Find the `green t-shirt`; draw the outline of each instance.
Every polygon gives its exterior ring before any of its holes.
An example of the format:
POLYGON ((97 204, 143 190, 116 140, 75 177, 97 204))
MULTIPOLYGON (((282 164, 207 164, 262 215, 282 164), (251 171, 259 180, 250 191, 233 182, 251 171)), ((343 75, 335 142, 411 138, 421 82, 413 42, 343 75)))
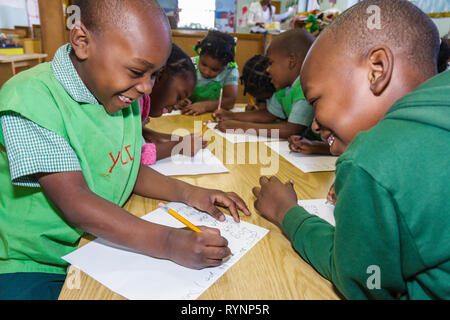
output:
POLYGON ((299 124, 307 127, 310 126, 314 117, 314 110, 306 100, 300 86, 300 77, 298 77, 290 87, 278 90, 267 102, 267 110, 275 116, 281 119, 286 120, 291 123, 299 124))
POLYGON ((193 93, 189 99, 193 102, 198 102, 205 101, 218 100, 220 96, 220 90, 226 86, 231 85, 238 85, 239 77, 239 72, 238 67, 236 63, 230 63, 225 67, 223 71, 219 73, 216 77, 208 79, 204 78, 201 74, 198 67, 199 58, 198 56, 191 59, 196 67, 197 73, 197 81, 195 89, 193 93))

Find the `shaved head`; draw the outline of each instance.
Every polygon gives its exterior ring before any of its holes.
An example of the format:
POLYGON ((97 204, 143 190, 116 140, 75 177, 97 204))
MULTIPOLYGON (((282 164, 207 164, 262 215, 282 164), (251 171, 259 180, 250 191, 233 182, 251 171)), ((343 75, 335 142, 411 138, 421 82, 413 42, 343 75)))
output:
POLYGON ((151 9, 155 15, 155 13, 165 17, 164 11, 161 8, 156 0, 75 0, 74 4, 80 8, 81 16, 81 21, 89 31, 95 34, 99 34, 106 30, 110 30, 112 27, 117 28, 117 27, 126 32, 131 22, 128 15, 126 13, 132 10, 137 10, 141 12, 146 12, 146 9, 151 9))
POLYGON ((322 32, 321 37, 327 36, 329 40, 341 45, 345 54, 353 54, 364 55, 372 48, 379 45, 385 45, 394 51, 404 53, 410 60, 411 64, 417 66, 421 69, 426 68, 436 68, 439 51, 439 34, 435 25, 428 16, 413 4, 405 0, 364 0, 345 11, 334 20, 331 25, 322 32))
POLYGON ((282 33, 274 38, 269 47, 268 51, 276 51, 288 55, 292 53, 299 57, 304 58, 313 43, 315 39, 309 32, 303 29, 293 29, 282 33))

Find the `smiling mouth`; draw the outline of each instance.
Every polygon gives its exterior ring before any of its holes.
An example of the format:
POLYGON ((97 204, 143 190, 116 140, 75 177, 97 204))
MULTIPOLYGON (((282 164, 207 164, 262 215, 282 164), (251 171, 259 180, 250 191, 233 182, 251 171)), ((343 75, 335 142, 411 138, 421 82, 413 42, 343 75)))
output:
POLYGON ((329 137, 328 135, 327 142, 328 143, 331 148, 334 143, 335 141, 335 137, 332 133, 329 137))
POLYGON ((119 95, 118 98, 123 102, 126 104, 130 104, 134 102, 135 100, 136 99, 132 99, 123 95, 119 95))

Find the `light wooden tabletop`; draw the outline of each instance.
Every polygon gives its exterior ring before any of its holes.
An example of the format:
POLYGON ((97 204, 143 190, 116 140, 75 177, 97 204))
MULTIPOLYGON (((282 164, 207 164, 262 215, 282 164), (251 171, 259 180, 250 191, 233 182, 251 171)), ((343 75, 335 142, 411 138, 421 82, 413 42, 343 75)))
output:
MULTIPOLYGON (((339 295, 330 282, 325 279, 300 257, 280 229, 265 219, 254 209, 252 188, 257 185, 261 174, 261 168, 269 168, 268 160, 275 158, 262 142, 258 147, 259 153, 270 157, 258 157, 257 164, 249 164, 249 150, 258 145, 246 143, 245 149, 227 142, 224 147, 223 155, 235 148, 234 164, 224 158, 225 166, 229 169, 229 173, 196 176, 182 176, 177 178, 195 185, 227 191, 233 191, 240 195, 247 204, 252 214, 249 218, 242 214, 242 220, 269 229, 269 233, 199 297, 199 299, 216 300, 280 300, 303 299, 340 299, 339 295)), ((276 157, 279 162, 278 170, 274 175, 284 181, 293 179, 299 199, 307 199, 324 198, 334 178, 334 172, 309 173, 305 174, 280 157, 276 157)), ((67 278, 60 296, 60 300, 91 299, 125 299, 119 295, 111 291, 75 267, 71 266, 67 278)), ((193 117, 179 115, 152 119, 148 127, 166 133, 171 133, 179 127, 194 132, 194 121, 206 121, 212 119, 210 114, 193 117)), ((132 194, 124 208, 136 216, 142 216, 158 208, 159 200, 148 199, 132 194)), ((92 240, 93 236, 84 236, 80 243, 81 246, 92 240)), ((205 133, 206 137, 214 135, 210 129, 205 133)), ((214 141, 209 147, 214 150, 214 141)))

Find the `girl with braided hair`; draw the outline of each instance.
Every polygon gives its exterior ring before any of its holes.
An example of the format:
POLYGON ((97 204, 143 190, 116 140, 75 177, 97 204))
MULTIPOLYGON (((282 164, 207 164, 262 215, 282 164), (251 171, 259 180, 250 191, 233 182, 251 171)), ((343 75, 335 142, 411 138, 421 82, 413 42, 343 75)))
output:
POLYGON ((194 91, 189 99, 191 103, 182 109, 182 113, 188 115, 197 115, 213 111, 218 108, 221 92, 223 92, 221 108, 228 110, 233 107, 237 97, 239 74, 238 67, 235 62, 235 39, 229 35, 219 31, 211 30, 204 39, 197 44, 194 49, 198 56, 194 57, 193 61, 196 67, 197 73, 197 84, 194 91))
POLYGON ((157 132, 145 127, 149 121, 149 117, 159 117, 166 113, 170 113, 179 103, 191 95, 194 90, 196 82, 196 70, 189 56, 180 48, 176 44, 172 44, 172 50, 164 68, 160 74, 153 88, 152 93, 148 96, 143 96, 140 101, 141 109, 141 116, 143 123, 142 133, 143 135, 143 141, 141 162, 146 165, 152 165, 158 160, 166 158, 170 156, 174 147, 180 143, 185 144, 181 151, 186 155, 193 156, 202 148, 206 147, 206 141, 201 136, 197 136, 193 134, 175 139, 172 135, 157 132))
POLYGON ((256 99, 256 104, 251 103, 246 106, 246 111, 266 109, 266 100, 270 99, 275 92, 275 88, 271 82, 270 76, 266 70, 269 66, 269 61, 266 56, 258 54, 248 60, 244 66, 241 78, 240 79, 241 83, 244 87, 244 95, 249 94, 256 99))

